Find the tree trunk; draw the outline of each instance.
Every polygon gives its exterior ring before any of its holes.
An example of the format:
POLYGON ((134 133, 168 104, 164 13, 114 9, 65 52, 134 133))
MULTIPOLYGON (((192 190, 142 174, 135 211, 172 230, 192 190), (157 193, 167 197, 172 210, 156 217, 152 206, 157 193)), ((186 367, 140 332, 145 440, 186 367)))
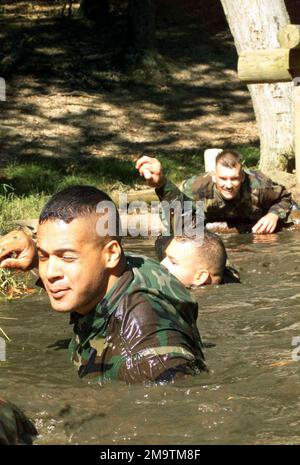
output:
POLYGON ((79 13, 83 15, 86 18, 92 20, 97 21, 107 17, 109 14, 109 0, 81 0, 80 2, 80 6, 79 13))
POLYGON ((142 55, 153 50, 155 39, 155 0, 129 0, 128 8, 127 37, 127 47, 131 53, 140 54, 142 55))
MULTIPOLYGON (((292 98, 292 83, 276 83, 272 84, 252 84, 248 86, 251 95, 259 131, 261 148, 260 169, 266 173, 272 169, 287 170, 294 157, 293 103, 292 98)), ((283 0, 221 0, 238 53, 248 50, 269 49, 278 48, 277 32, 281 27, 291 23, 283 0)))

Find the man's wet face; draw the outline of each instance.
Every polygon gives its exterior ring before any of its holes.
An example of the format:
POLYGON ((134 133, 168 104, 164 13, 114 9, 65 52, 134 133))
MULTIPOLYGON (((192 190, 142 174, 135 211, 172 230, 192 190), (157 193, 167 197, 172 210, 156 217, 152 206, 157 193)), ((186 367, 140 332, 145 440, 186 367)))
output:
POLYGON ((182 283, 185 287, 191 287, 194 283, 195 275, 197 271, 201 266, 195 258, 195 248, 188 242, 180 242, 173 238, 165 251, 165 258, 161 262, 162 265, 182 283))
POLYGON ((37 243, 39 258, 39 273, 49 297, 53 309, 59 312, 65 312, 76 311, 82 314, 88 313, 100 300, 101 292, 107 285, 106 258, 96 233, 96 215, 90 215, 74 219, 68 224, 61 220, 50 220, 38 226, 37 243))
POLYGON ((242 169, 241 165, 237 165, 236 167, 230 168, 224 166, 220 163, 216 164, 216 169, 214 177, 214 181, 218 190, 223 198, 226 200, 231 200, 237 197, 241 187, 242 183, 244 180, 244 173, 242 169))

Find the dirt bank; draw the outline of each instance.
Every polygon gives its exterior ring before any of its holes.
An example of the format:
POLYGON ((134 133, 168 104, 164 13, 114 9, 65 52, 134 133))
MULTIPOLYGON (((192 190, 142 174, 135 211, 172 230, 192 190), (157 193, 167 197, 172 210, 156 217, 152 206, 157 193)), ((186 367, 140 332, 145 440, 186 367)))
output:
POLYGON ((121 19, 95 29, 91 24, 59 17, 60 7, 37 1, 32 4, 27 2, 7 2, 2 5, 2 15, 0 21, 0 38, 4 46, 0 53, 1 73, 7 84, 7 102, 1 102, 1 162, 5 163, 19 157, 62 157, 66 156, 87 157, 120 157, 135 158, 142 154, 176 157, 186 163, 190 154, 198 153, 200 157, 206 147, 231 145, 243 147, 258 144, 258 136, 250 97, 246 87, 238 82, 236 71, 236 52, 229 31, 217 29, 205 30, 198 22, 179 24, 162 22, 158 25, 157 48, 163 58, 164 66, 153 71, 148 77, 138 71, 133 74, 127 73, 120 67, 119 58, 124 39, 124 25, 121 19))

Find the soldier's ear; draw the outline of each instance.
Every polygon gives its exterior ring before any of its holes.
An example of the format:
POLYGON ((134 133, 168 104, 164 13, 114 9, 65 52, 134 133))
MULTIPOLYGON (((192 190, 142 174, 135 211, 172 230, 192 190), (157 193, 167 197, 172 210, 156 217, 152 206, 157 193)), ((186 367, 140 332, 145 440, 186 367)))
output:
POLYGON ((104 245, 103 252, 105 255, 106 264, 106 268, 114 268, 118 265, 120 260, 122 256, 122 249, 118 241, 114 239, 113 240, 104 245))
POLYGON ((195 273, 193 282, 193 286, 198 286, 196 287, 202 286, 206 284, 210 284, 211 280, 210 274, 208 270, 206 269, 203 269, 199 270, 195 273))

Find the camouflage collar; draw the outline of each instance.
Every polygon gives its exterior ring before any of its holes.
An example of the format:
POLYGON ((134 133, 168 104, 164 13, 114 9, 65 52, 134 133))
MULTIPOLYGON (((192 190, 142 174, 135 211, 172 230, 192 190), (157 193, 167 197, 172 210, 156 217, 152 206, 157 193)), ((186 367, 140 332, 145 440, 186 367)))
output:
POLYGON ((95 313, 97 317, 104 317, 112 314, 117 307, 121 299, 132 281, 134 277, 130 265, 128 261, 128 256, 127 261, 126 267, 124 272, 111 289, 106 294, 95 308, 95 313))

